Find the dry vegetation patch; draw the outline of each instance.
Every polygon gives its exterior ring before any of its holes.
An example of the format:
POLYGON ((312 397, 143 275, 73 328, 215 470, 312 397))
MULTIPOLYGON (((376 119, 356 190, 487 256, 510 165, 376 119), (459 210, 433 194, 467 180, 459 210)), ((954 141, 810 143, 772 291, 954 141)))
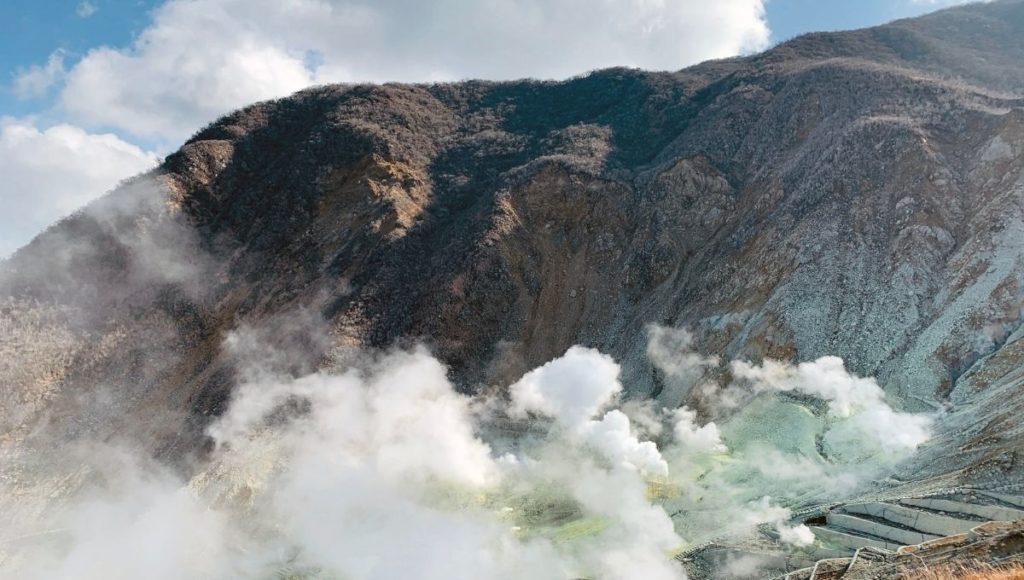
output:
POLYGON ((1024 580, 1024 563, 1015 563, 1004 565, 993 565, 980 563, 949 565, 932 569, 924 568, 913 571, 904 577, 908 580, 1024 580))

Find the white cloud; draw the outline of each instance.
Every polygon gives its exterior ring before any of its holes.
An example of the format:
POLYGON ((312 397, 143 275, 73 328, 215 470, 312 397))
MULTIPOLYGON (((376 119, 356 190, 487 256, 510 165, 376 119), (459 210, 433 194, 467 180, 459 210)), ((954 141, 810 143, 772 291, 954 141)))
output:
POLYGON ((103 47, 92 50, 69 71, 61 102, 71 116, 89 125, 116 127, 139 136, 180 141, 204 123, 228 111, 255 101, 287 94, 310 84, 313 80, 300 57, 275 46, 272 40, 261 37, 261 33, 218 7, 215 2, 171 2, 158 11, 155 23, 143 32, 130 50, 119 50, 103 47))
POLYGON ((12 88, 15 95, 21 99, 36 98, 45 96, 49 89, 62 79, 66 73, 64 62, 65 55, 63 50, 56 50, 50 56, 45 65, 34 65, 26 69, 21 70, 16 74, 12 88))
POLYGON ((0 214, 0 257, 8 255, 49 224, 73 211, 110 189, 121 180, 153 167, 157 161, 156 155, 145 151, 110 134, 92 134, 72 125, 61 124, 42 130, 26 119, 0 118, 0 174, 4 178, 0 190, 0 201, 5 209, 0 214))
POLYGON ((82 18, 88 18, 95 14, 98 10, 98 6, 88 0, 84 0, 78 4, 76 8, 76 14, 82 18))
POLYGON ((98 48, 88 53, 70 72, 61 102, 81 123, 118 128, 146 138, 178 140, 223 113, 258 100, 286 95, 313 83, 359 81, 430 81, 480 77, 496 79, 523 77, 561 78, 603 67, 620 65, 659 69, 678 69, 695 62, 765 47, 769 37, 762 0, 721 0, 711 3, 694 0, 438 0, 430 3, 407 0, 289 0, 171 0, 154 13, 154 21, 128 48, 98 48))

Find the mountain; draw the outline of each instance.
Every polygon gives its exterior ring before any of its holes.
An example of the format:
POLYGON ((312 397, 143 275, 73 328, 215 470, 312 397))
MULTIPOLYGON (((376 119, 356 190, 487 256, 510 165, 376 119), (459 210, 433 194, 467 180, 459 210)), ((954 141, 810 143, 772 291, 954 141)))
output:
POLYGON ((729 359, 805 361, 837 354, 856 375, 876 377, 894 405, 913 412, 941 411, 934 437, 895 478, 909 485, 983 485, 1020 488, 1024 355, 1024 1, 1006 0, 958 7, 865 30, 804 35, 758 55, 710 62, 676 72, 607 69, 560 82, 532 81, 322 86, 234 112, 200 131, 151 173, 128 182, 82 211, 54 225, 4 263, 0 274, 3 444, 10 456, 41 445, 42 430, 68 440, 130 438, 186 474, 210 451, 203 429, 224 410, 240 374, 228 337, 247 326, 289 346, 288 366, 299 377, 352 350, 425 342, 446 365, 463 393, 491 392, 578 344, 597 348, 621 361, 627 398, 704 408, 701 392, 655 368, 645 354, 650 323, 689 329, 700 352, 729 359), (295 315, 323 321, 324 333, 308 337, 295 315))

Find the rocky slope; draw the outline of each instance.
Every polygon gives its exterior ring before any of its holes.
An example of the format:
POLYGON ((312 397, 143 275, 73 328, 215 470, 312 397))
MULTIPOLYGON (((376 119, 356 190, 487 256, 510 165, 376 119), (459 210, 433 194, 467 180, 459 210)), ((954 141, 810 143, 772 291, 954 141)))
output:
POLYGON ((567 81, 320 87, 237 111, 200 131, 150 175, 134 180, 42 234, 1 266, 2 443, 9 457, 23 446, 42 445, 40 423, 56 428, 63 438, 124 437, 144 442, 156 455, 186 471, 204 449, 203 427, 223 410, 238 371, 224 340, 233 329, 256 324, 272 335, 297 337, 288 363, 298 375, 338 356, 339 347, 378 347, 423 340, 449 365, 460 388, 473 392, 505 384, 577 343, 596 347, 623 362, 628 396, 701 407, 700 393, 654 369, 644 355, 647 324, 691 328, 701 352, 734 358, 804 360, 835 353, 857 374, 877 376, 895 404, 913 410, 945 409, 937 437, 900 479, 922 487, 973 482, 1005 486, 1019 482, 1024 348, 1024 1, 967 6, 867 30, 802 36, 757 56, 705 63, 679 72, 601 71, 567 81), (295 313, 326 321, 326 333, 311 337, 294 328, 295 313))

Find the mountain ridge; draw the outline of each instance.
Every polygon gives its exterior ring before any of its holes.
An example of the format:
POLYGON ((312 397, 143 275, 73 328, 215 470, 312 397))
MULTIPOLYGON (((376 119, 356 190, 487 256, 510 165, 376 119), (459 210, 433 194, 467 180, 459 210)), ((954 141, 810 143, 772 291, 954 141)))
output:
MULTIPOLYGON (((326 321, 326 339, 303 339, 292 363, 297 374, 316 369, 338 348, 380 348, 422 340, 446 363, 461 390, 474 391, 505 385, 578 343, 599 348, 621 360, 629 397, 707 407, 693 383, 661 375, 645 358, 646 328, 652 322, 691 329, 701 352, 730 358, 808 360, 835 353, 857 374, 877 376, 895 402, 914 410, 952 409, 947 445, 959 446, 965 422, 1002 425, 1020 403, 987 396, 1015 389, 1024 277, 1021 155, 1024 151, 1024 1, 1005 1, 955 8, 866 30, 804 35, 755 56, 714 61, 666 74, 614 68, 559 82, 530 81, 324 86, 238 110, 202 129, 149 176, 135 180, 42 234, 3 264, 4 323, 27 334, 10 345, 6 373, 26 388, 7 396, 8 442, 30 437, 39 420, 72 437, 121 431, 141 438, 159 456, 185 467, 202 454, 205 425, 225 409, 238 373, 222 344, 233 328, 258 322, 288 334, 287 313, 306 312, 326 321), (81 398, 102 384, 115 403, 81 412, 81 398), (44 363, 18 346, 34 342, 53 350, 44 363)), ((968 444, 982 451, 963 455, 964 468, 1013 446, 1013 431, 982 427, 968 444)), ((929 472, 939 477, 959 467, 953 459, 929 472)))

